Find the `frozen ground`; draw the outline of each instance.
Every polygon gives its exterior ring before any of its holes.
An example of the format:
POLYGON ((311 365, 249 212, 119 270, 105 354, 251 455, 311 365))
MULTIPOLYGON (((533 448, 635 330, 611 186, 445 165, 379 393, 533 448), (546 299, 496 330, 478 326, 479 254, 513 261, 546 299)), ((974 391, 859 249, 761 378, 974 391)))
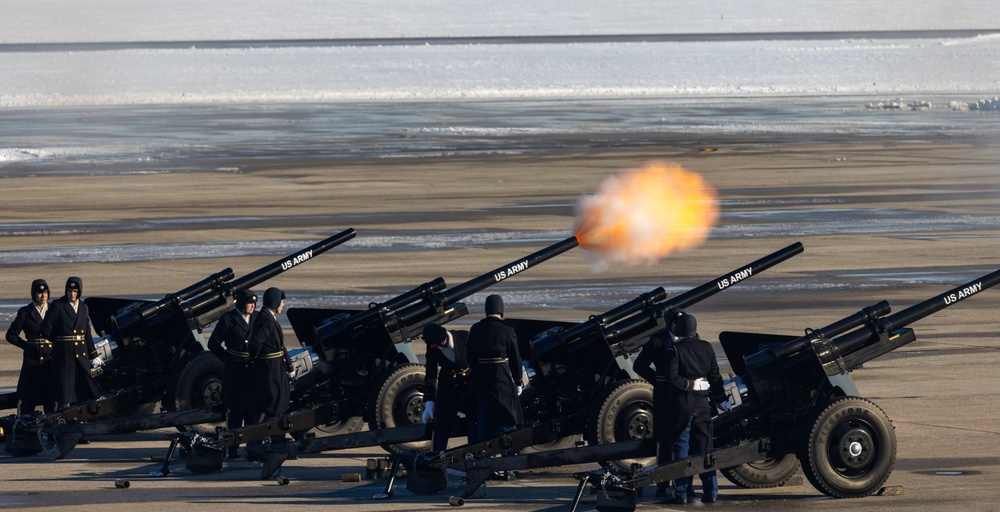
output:
POLYGON ((971 100, 995 96, 1000 88, 995 70, 1000 68, 1000 12, 980 2, 939 0, 902 5, 888 0, 863 1, 679 2, 526 1, 412 2, 365 1, 333 4, 320 0, 281 2, 258 0, 213 2, 104 0, 96 2, 9 0, 0 21, 0 107, 204 103, 287 102, 727 96, 780 98, 786 95, 865 94, 876 100, 938 92, 954 93, 971 100), (633 38, 591 43, 526 39, 548 36, 633 36, 642 34, 690 36, 685 42, 637 42, 633 38), (967 30, 959 36, 946 32, 894 39, 886 31, 967 30), (510 36, 501 42, 445 44, 449 38, 510 36), (705 34, 760 34, 753 40, 712 41, 705 34), (104 51, 85 45, 53 48, 52 43, 119 43, 104 51), (187 42, 176 49, 156 49, 155 42, 187 42), (368 44, 334 44, 345 39, 368 39, 368 44), (233 42, 231 47, 219 47, 220 40, 233 42))

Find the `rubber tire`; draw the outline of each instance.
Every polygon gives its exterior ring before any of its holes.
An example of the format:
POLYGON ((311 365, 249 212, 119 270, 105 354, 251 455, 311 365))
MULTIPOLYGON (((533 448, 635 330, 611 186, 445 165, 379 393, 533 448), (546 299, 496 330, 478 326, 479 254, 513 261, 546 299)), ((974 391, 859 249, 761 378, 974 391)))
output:
POLYGON ((321 432, 326 436, 347 434, 359 432, 365 427, 365 422, 363 418, 359 416, 355 416, 329 424, 316 426, 314 430, 321 432))
MULTIPOLYGON (((222 377, 224 369, 224 363, 216 356, 210 352, 201 352, 192 356, 181 368, 175 380, 168 384, 170 392, 168 396, 171 403, 163 405, 169 410, 176 411, 212 405, 222 405, 222 377)), ((214 431, 216 426, 225 426, 225 422, 178 426, 178 430, 184 431, 193 429, 204 432, 214 431)))
MULTIPOLYGON (((653 389, 651 384, 644 380, 633 379, 619 382, 608 390, 598 402, 600 405, 593 412, 587 426, 586 439, 592 444, 607 444, 623 441, 653 437, 653 389)), ((613 471, 631 472, 634 465, 639 465, 643 468, 647 468, 655 464, 655 457, 637 459, 625 459, 614 461, 605 461, 600 464, 613 471)))
MULTIPOLYGON (((420 423, 424 407, 423 392, 425 377, 425 367, 419 364, 405 364, 396 367, 383 379, 369 405, 369 430, 373 431, 382 428, 390 428, 420 423)), ((406 443, 382 444, 383 448, 391 453, 400 453, 413 450, 426 451, 431 450, 431 440, 406 443)))
POLYGON ((894 427, 885 412, 871 401, 858 397, 840 397, 830 402, 816 417, 800 451, 804 475, 815 488, 825 495, 838 498, 854 498, 872 495, 887 481, 895 463, 897 445, 894 427), (843 456, 852 447, 861 447, 860 457, 843 456))
POLYGON ((789 481, 796 472, 800 464, 795 454, 787 454, 779 459, 766 459, 719 470, 723 476, 737 486, 754 489, 778 487, 789 481))

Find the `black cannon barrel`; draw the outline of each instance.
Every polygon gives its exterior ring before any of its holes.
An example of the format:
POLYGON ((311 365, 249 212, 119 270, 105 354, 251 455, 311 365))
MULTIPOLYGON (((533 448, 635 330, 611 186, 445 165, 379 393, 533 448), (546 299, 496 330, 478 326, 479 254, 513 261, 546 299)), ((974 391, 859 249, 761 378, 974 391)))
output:
POLYGON ((539 337, 532 342, 536 354, 542 354, 559 346, 571 343, 589 334, 603 332, 604 328, 638 311, 650 309, 657 303, 666 298, 666 291, 662 286, 645 293, 618 307, 603 314, 592 316, 587 320, 562 331, 548 334, 539 337))
POLYGON ((775 347, 765 348, 744 357, 747 368, 759 368, 783 358, 787 358, 809 347, 816 340, 832 338, 861 325, 867 324, 871 325, 878 319, 890 312, 891 308, 888 302, 883 300, 856 313, 822 328, 813 330, 807 330, 806 334, 775 347))
POLYGON ((252 287, 309 260, 318 255, 355 237, 357 232, 353 229, 349 228, 297 252, 288 255, 281 259, 228 283, 215 292, 207 293, 185 302, 183 306, 195 316, 222 306, 226 300, 232 301, 231 297, 236 291, 252 287))
POLYGON ((431 304, 424 302, 413 304, 399 311, 398 318, 403 325, 408 324, 434 312, 437 305, 447 305, 467 297, 490 286, 527 270, 532 267, 578 246, 579 242, 577 238, 573 236, 527 256, 514 261, 487 273, 441 292, 435 298, 438 304, 431 304))
POLYGON ((685 308, 701 301, 743 280, 751 277, 757 273, 772 267, 803 252, 804 248, 800 242, 796 242, 731 272, 727 273, 688 291, 674 297, 662 305, 663 311, 672 308, 685 308))
POLYGON ((352 315, 342 320, 329 320, 316 327, 317 339, 324 340, 337 335, 338 332, 345 332, 362 325, 374 319, 384 312, 394 310, 430 296, 446 287, 445 279, 439 277, 382 303, 372 303, 367 310, 352 315))
POLYGON ((206 290, 220 286, 225 282, 234 279, 234 272, 231 268, 227 268, 175 293, 166 295, 163 299, 134 310, 124 312, 112 318, 112 326, 119 335, 127 335, 134 326, 149 318, 157 315, 206 290))
POLYGON ((598 327, 602 327, 600 336, 611 344, 618 344, 625 340, 649 333, 659 327, 655 319, 669 308, 684 308, 699 302, 761 272, 803 252, 804 248, 799 241, 757 260, 727 273, 661 303, 662 297, 656 299, 657 304, 647 304, 652 295, 658 295, 655 290, 609 312, 562 332, 540 338, 534 342, 536 353, 542 353, 562 343, 573 343, 575 338, 587 335, 598 327), (658 310, 652 314, 641 313, 612 324, 606 318, 615 317, 622 318, 637 311, 653 308, 658 310))
MULTIPOLYGON (((779 250, 725 274, 665 301, 657 306, 657 315, 672 308, 685 308, 702 301, 736 284, 803 252, 804 248, 800 242, 796 242, 779 250)), ((634 337, 644 335, 658 327, 655 323, 650 327, 642 328, 648 321, 648 317, 644 315, 637 315, 616 324, 607 333, 609 343, 616 345, 634 337)))
POLYGON ((946 308, 1000 283, 1000 269, 971 281, 884 318, 880 321, 878 326, 871 326, 854 331, 834 339, 831 344, 836 355, 842 355, 847 354, 862 347, 866 344, 879 338, 879 332, 889 332, 906 326, 946 308))

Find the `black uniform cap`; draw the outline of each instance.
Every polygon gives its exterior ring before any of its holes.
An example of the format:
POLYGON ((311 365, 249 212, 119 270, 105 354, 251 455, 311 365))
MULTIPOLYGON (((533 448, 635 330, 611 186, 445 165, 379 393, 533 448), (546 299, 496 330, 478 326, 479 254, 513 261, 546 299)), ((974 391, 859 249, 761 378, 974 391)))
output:
POLYGON ((447 331, 443 326, 433 323, 424 325, 422 337, 427 344, 436 345, 440 345, 444 344, 447 338, 447 331))
POLYGON ((276 311, 282 300, 285 299, 285 295, 283 291, 275 287, 271 287, 265 291, 263 299, 263 306, 276 311))
POLYGON ((497 314, 503 317, 504 311, 504 304, 501 296, 494 294, 487 296, 485 304, 485 315, 492 315, 497 314))
POLYGON ((78 294, 82 296, 82 280, 78 277, 69 277, 66 283, 66 291, 73 290, 77 290, 78 294))
POLYGON ((252 290, 248 289, 241 289, 236 293, 235 300, 236 305, 241 309, 248 304, 256 304, 258 300, 257 296, 252 290))
POLYGON ((44 279, 37 279, 32 282, 31 287, 31 294, 33 297, 35 293, 42 292, 46 292, 50 291, 49 287, 44 279))
POLYGON ((697 335, 697 322, 695 317, 689 314, 684 313, 676 319, 676 326, 674 334, 679 337, 683 338, 688 337, 693 337, 697 335))
POLYGON ((682 315, 687 314, 685 310, 681 308, 670 308, 663 313, 663 318, 667 327, 669 328, 671 324, 678 319, 682 315))

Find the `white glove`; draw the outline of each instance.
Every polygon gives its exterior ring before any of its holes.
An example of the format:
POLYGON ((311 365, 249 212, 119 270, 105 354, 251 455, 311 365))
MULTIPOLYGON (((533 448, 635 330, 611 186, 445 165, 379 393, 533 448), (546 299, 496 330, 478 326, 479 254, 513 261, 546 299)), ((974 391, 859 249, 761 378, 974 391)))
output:
POLYGON ((97 368, 103 365, 104 364, 102 359, 98 356, 91 360, 92 369, 93 368, 97 368))
POLYGON ((699 378, 694 380, 692 384, 692 390, 697 391, 708 391, 710 388, 709 382, 704 378, 699 378))
POLYGON ((289 371, 287 373, 289 380, 294 380, 296 373, 295 371, 289 371))
POLYGON ((719 408, 724 411, 727 412, 731 412, 733 407, 731 402, 730 400, 726 400, 719 404, 718 403, 719 408))
POLYGON ((434 419, 434 411, 435 405, 434 401, 427 401, 421 418, 422 423, 426 424, 434 419))

